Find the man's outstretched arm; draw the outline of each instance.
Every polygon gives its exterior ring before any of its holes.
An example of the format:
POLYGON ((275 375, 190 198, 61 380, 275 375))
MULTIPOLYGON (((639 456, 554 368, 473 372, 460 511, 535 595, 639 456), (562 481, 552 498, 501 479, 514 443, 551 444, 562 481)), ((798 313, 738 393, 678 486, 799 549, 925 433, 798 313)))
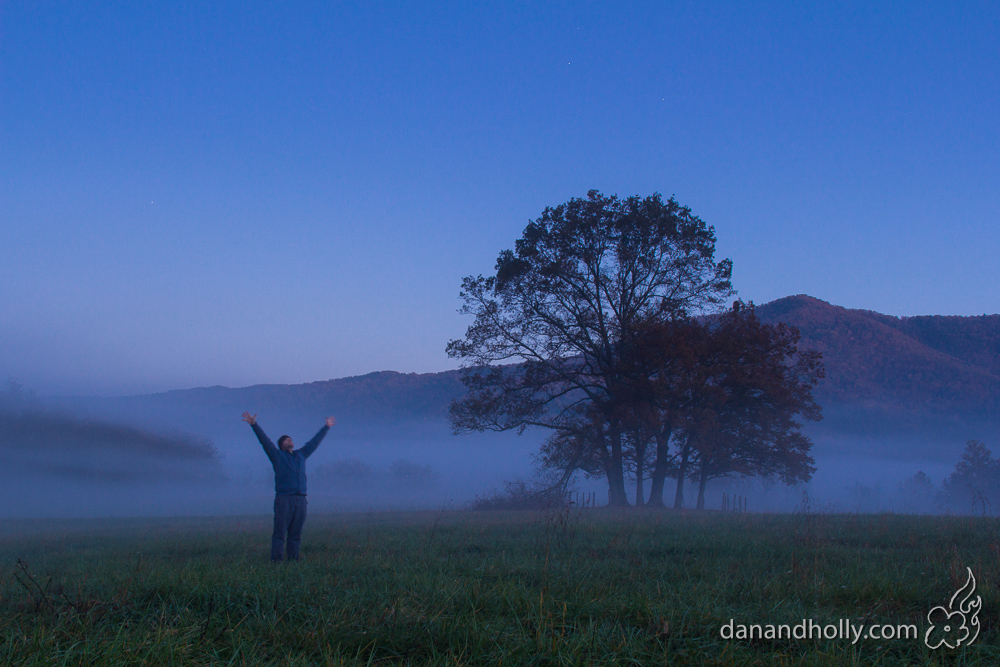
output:
POLYGON ((329 430, 336 422, 335 418, 331 416, 326 419, 326 423, 319 431, 302 449, 303 456, 307 458, 314 452, 329 430))
POLYGON ((242 417, 243 421, 249 423, 268 457, 273 463, 276 459, 278 451, 276 447, 262 429, 256 422, 256 414, 252 415, 248 412, 244 412, 242 417))

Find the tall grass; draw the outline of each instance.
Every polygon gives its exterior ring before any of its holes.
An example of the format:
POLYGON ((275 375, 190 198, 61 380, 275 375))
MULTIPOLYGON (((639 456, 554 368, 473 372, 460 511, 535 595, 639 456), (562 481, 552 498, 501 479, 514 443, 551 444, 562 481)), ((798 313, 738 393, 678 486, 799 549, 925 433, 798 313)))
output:
POLYGON ((996 519, 870 515, 769 515, 564 509, 545 512, 449 512, 311 516, 307 523, 301 563, 268 563, 269 517, 0 524, 0 665, 946 665, 998 665, 1000 525, 996 519), (919 640, 834 640, 726 641, 719 636, 725 622, 793 624, 804 618, 825 622, 917 624, 919 640), (974 569, 983 601, 981 637, 970 648, 930 651, 923 642, 929 608, 946 602, 964 582, 966 566, 974 569))

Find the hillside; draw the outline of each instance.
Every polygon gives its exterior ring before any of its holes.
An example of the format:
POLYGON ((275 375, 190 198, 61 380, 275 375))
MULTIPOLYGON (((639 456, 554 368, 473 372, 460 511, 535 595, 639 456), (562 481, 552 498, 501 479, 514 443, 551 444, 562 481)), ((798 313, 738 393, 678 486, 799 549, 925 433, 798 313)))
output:
POLYGON ((817 389, 816 396, 830 418, 825 428, 877 435, 891 431, 932 430, 937 432, 948 431, 970 422, 995 428, 997 410, 1000 405, 1000 315, 969 317, 930 316, 898 318, 870 311, 845 309, 805 295, 783 298, 758 307, 757 313, 764 321, 789 323, 802 332, 802 347, 821 351, 828 375, 817 389))
POLYGON ((110 398, 75 397, 52 400, 54 404, 74 411, 159 428, 177 428, 202 434, 218 442, 222 434, 246 430, 238 416, 245 410, 259 412, 262 420, 292 420, 309 428, 327 414, 337 415, 338 431, 355 435, 395 429, 404 424, 441 424, 446 421, 450 402, 465 392, 457 371, 422 374, 382 371, 363 375, 295 385, 255 385, 241 388, 213 387, 178 390, 155 394, 110 398))
MULTIPOLYGON (((457 371, 423 374, 383 371, 363 375, 296 385, 259 385, 234 389, 215 387, 173 391, 153 396, 165 405, 176 403, 183 405, 193 401, 243 410, 248 406, 266 404, 269 408, 282 412, 324 413, 334 409, 350 422, 440 421, 446 419, 450 400, 465 393, 457 371)), ((133 397, 138 401, 151 397, 133 397)))

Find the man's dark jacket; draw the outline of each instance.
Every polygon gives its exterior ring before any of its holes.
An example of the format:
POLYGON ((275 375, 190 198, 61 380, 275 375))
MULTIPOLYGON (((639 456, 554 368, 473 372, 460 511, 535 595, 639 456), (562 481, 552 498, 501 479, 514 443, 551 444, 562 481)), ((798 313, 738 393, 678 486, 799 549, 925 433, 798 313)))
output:
POLYGON ((303 447, 290 453, 276 447, 260 427, 255 423, 251 425, 266 454, 271 461, 275 474, 275 495, 306 495, 306 472, 305 460, 313 453, 329 430, 329 427, 324 425, 314 437, 303 447))

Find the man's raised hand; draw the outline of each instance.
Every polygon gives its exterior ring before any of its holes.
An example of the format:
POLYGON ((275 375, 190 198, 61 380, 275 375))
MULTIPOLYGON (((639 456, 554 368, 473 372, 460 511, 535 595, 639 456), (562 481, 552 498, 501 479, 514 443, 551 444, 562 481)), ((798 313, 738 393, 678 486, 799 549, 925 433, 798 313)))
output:
POLYGON ((334 426, 336 423, 335 417, 331 416, 327 418, 326 419, 326 425, 328 428, 334 426))
POLYGON ((254 425, 256 422, 256 414, 251 415, 248 411, 244 411, 242 415, 242 420, 246 422, 251 425, 254 425))

